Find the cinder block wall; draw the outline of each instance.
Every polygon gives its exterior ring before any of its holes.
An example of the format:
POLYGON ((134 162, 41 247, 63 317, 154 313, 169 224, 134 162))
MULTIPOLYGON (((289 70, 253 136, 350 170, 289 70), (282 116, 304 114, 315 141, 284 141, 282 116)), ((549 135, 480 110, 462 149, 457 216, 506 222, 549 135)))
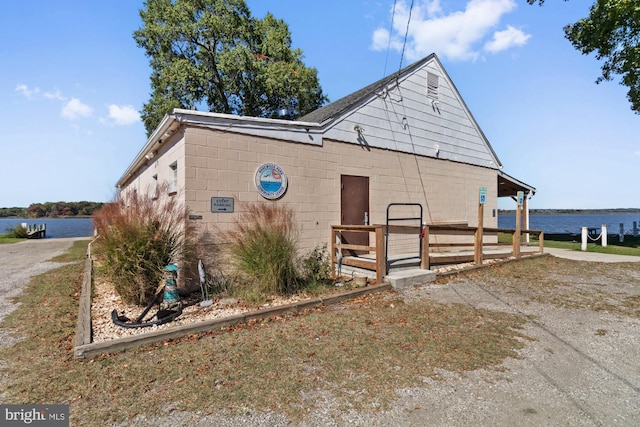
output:
POLYGON ((497 220, 492 213, 497 207, 497 179, 495 170, 486 168, 385 150, 358 146, 325 139, 323 146, 301 144, 223 131, 192 127, 184 132, 184 166, 185 202, 192 214, 202 216, 202 220, 196 220, 200 229, 214 234, 227 229, 237 215, 210 212, 211 197, 234 197, 236 214, 244 210, 245 202, 284 203, 292 208, 300 225, 300 249, 310 249, 329 242, 330 226, 340 224, 340 175, 356 175, 369 177, 370 193, 370 224, 385 224, 388 203, 421 203, 424 209, 424 221, 428 223, 452 223, 476 225, 479 186, 486 186, 489 196, 485 208, 484 227, 497 227, 497 220), (265 162, 277 163, 285 172, 288 179, 288 190, 279 201, 269 201, 261 197, 254 185, 255 170, 265 162))

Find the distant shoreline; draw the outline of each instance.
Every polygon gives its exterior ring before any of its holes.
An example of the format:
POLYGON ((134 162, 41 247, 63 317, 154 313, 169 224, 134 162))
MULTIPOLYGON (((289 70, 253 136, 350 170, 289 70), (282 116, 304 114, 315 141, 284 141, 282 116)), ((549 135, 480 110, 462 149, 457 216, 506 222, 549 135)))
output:
MULTIPOLYGON (((620 214, 640 214, 640 208, 619 208, 615 209, 530 209, 529 214, 548 215, 571 214, 620 214)), ((498 214, 515 214, 515 210, 498 210, 498 214)))
POLYGON ((32 220, 36 220, 59 219, 65 219, 88 218, 92 218, 92 215, 76 215, 74 216, 65 216, 49 217, 45 216, 39 217, 33 217, 11 216, 0 216, 0 219, 9 219, 13 220, 18 219, 23 219, 31 221, 32 220))

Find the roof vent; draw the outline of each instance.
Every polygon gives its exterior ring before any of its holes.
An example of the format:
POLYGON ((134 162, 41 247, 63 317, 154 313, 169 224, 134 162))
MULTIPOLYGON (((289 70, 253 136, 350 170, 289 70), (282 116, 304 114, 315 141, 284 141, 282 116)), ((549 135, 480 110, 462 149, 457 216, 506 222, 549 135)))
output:
POLYGON ((438 94, 439 80, 438 75, 427 71, 427 95, 428 99, 435 101, 439 100, 438 99, 438 94))

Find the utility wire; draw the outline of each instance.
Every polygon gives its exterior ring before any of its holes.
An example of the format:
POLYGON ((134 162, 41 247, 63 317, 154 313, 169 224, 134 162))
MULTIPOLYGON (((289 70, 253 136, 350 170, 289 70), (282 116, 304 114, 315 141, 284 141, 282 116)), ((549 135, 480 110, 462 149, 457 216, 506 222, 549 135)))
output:
POLYGON ((398 72, 402 71, 402 64, 405 51, 406 43, 408 37, 408 33, 411 19, 412 15, 412 10, 414 6, 414 0, 412 0, 410 7, 408 21, 407 19, 407 24, 404 38, 402 51, 401 55, 399 68, 398 72))
POLYGON ((386 77, 386 71, 389 54, 393 28, 394 20, 395 16, 396 6, 397 0, 394 0, 394 5, 392 11, 392 17, 390 26, 389 31, 388 45, 385 59, 384 70, 382 78, 386 77))

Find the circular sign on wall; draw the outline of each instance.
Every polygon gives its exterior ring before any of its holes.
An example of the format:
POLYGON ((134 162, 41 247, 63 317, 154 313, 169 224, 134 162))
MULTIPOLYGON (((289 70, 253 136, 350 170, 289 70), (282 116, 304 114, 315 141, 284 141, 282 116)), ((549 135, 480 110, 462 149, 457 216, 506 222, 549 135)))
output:
POLYGON ((280 198, 286 191, 287 187, 287 178, 285 173, 278 165, 271 163, 264 163, 256 170, 255 177, 255 185, 261 195, 265 198, 272 200, 280 198))

